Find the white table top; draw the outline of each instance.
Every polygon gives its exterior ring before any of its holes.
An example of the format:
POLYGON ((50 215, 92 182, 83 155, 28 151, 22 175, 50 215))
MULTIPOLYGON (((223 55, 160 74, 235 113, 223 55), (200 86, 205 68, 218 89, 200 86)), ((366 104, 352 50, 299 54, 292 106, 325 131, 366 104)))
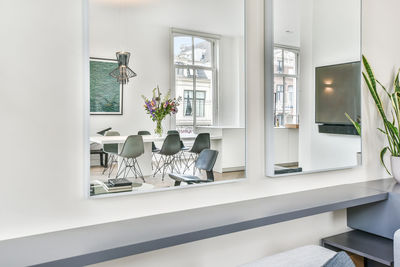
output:
MULTIPOLYGON (((90 142, 101 144, 115 144, 124 143, 128 136, 102 136, 98 135, 100 136, 92 136, 89 138, 90 142)), ((165 140, 166 136, 159 137, 150 135, 144 135, 143 138, 144 143, 151 142, 161 142, 165 140)), ((180 136, 181 140, 185 141, 186 140, 194 140, 196 137, 196 135, 184 135, 180 136)), ((211 136, 211 140, 221 140, 223 136, 211 136)))

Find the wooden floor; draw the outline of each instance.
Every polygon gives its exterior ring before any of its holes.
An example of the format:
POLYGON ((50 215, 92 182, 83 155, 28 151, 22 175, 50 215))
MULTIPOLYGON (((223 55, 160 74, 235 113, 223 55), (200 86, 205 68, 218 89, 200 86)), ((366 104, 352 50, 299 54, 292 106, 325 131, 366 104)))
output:
MULTIPOLYGON (((174 181, 166 174, 163 179, 161 174, 157 174, 155 177, 151 176, 145 176, 144 178, 146 184, 150 184, 154 186, 154 188, 165 188, 169 187, 174 186, 174 181)), ((214 172, 214 177, 215 181, 219 181, 236 179, 245 178, 245 171, 236 171, 234 172, 228 172, 222 173, 214 172)), ((108 171, 103 175, 102 173, 104 168, 100 166, 91 166, 90 172, 91 176, 91 181, 95 180, 99 180, 105 182, 108 178, 108 171)), ((129 177, 127 178, 133 182, 143 183, 143 182, 140 178, 136 179, 133 177, 129 177)), ((195 174, 202 178, 206 179, 205 171, 200 173, 195 174)), ((110 178, 115 178, 116 174, 116 168, 110 176, 110 178)), ((186 174, 191 174, 193 171, 187 171, 186 174)))

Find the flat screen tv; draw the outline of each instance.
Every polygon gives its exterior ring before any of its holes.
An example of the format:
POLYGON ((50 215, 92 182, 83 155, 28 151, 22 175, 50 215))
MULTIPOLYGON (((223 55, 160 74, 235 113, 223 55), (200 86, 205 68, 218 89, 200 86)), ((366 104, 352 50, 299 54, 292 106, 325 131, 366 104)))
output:
POLYGON ((315 103, 315 122, 318 124, 345 125, 351 125, 351 122, 346 118, 345 114, 346 112, 355 120, 359 120, 361 117, 361 65, 359 61, 357 62, 353 62, 328 66, 316 67, 315 72, 315 88, 316 92, 315 103))

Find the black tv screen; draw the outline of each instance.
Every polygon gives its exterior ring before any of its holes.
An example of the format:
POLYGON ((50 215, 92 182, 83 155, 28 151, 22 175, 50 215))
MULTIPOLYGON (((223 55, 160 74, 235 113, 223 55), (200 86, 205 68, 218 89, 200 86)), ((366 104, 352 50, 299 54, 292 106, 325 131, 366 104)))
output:
POLYGON ((347 112, 353 120, 359 120, 361 116, 361 65, 359 61, 355 62, 320 67, 316 67, 315 74, 316 87, 315 110, 315 122, 319 124, 351 125, 351 122, 346 118, 345 113, 347 112))

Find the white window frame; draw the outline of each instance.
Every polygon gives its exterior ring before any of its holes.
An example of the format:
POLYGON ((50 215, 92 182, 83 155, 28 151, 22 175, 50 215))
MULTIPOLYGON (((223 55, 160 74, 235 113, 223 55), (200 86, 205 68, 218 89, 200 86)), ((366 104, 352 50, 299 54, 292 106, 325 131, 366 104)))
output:
MULTIPOLYGON (((284 73, 285 68, 285 64, 284 51, 289 51, 295 53, 296 57, 296 74, 275 73, 275 68, 273 71, 273 77, 275 82, 275 77, 281 77, 283 81, 283 127, 285 124, 285 107, 286 99, 285 94, 286 90, 285 81, 286 78, 295 78, 296 80, 296 114, 297 116, 296 123, 298 123, 298 115, 299 115, 298 111, 299 105, 298 107, 299 101, 299 91, 300 81, 299 83, 300 75, 300 48, 296 47, 288 46, 277 44, 275 44, 273 48, 273 52, 276 49, 281 49, 282 51, 282 68, 284 73)), ((278 127, 276 125, 276 104, 275 102, 273 107, 274 121, 274 127, 278 127)), ((274 91, 275 89, 275 84, 274 86, 274 91)))
MULTIPOLYGON (((218 101, 219 81, 218 79, 219 75, 219 71, 220 39, 220 35, 175 28, 170 28, 170 61, 171 67, 170 76, 172 92, 172 96, 176 97, 176 93, 175 72, 176 68, 189 67, 187 68, 193 69, 194 73, 199 69, 213 72, 212 89, 213 96, 212 100, 213 118, 213 125, 218 125, 218 107, 219 99, 218 101), (181 65, 175 64, 174 55, 174 36, 188 36, 192 37, 192 42, 194 45, 194 38, 198 37, 207 40, 211 42, 212 46, 211 67, 195 65, 181 65)), ((196 75, 193 75, 193 104, 192 109, 196 111, 196 75)), ((196 133, 197 122, 196 113, 197 112, 193 112, 193 129, 196 133)), ((171 129, 176 129, 176 117, 173 117, 170 122, 171 129)), ((194 57, 195 53, 192 50, 192 56, 194 57)), ((191 48, 194 50, 194 47, 191 48)))

